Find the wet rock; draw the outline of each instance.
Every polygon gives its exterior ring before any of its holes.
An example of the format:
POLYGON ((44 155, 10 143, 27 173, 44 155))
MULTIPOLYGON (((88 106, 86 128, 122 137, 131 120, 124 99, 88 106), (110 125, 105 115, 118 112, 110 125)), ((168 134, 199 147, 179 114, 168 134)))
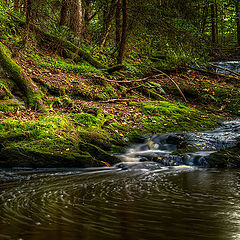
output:
POLYGON ((206 157, 205 158, 210 168, 211 167, 222 168, 226 167, 235 168, 239 168, 240 166, 240 143, 238 143, 237 146, 230 148, 223 149, 217 152, 213 153, 206 157))
POLYGON ((171 134, 167 137, 166 142, 166 143, 176 145, 180 145, 184 140, 183 136, 181 135, 171 134))
POLYGON ((146 162, 150 160, 146 157, 142 157, 142 159, 141 157, 139 161, 142 162, 146 162))
POLYGON ((132 137, 132 142, 134 142, 136 144, 141 144, 145 143, 147 139, 151 137, 150 135, 141 135, 143 136, 139 135, 136 135, 132 137))

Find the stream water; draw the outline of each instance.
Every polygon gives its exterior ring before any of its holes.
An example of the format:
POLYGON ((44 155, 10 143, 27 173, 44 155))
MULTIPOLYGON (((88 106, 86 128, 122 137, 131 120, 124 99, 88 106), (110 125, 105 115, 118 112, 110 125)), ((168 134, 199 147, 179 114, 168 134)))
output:
POLYGON ((240 134, 240 121, 224 122, 221 127, 213 131, 173 135, 157 135, 143 138, 141 143, 134 145, 121 155, 123 162, 113 167, 82 169, 44 169, 37 171, 15 170, 10 172, 5 170, 0 173, 5 176, 0 185, 0 239, 31 240, 59 239, 98 240, 104 239, 135 240, 154 239, 159 240, 192 240, 198 239, 227 240, 240 239, 240 170, 206 168, 195 166, 195 159, 199 159, 223 147, 234 146, 240 134), (198 148, 197 154, 189 153, 185 154, 183 158, 175 158, 172 154, 179 143, 178 138, 198 148), (150 162, 150 158, 158 159, 160 161, 150 162))

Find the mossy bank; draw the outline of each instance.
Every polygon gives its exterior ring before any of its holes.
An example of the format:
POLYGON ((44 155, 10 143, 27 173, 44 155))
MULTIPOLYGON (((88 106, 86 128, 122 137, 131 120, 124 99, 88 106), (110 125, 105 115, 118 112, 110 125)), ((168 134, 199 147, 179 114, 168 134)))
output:
POLYGON ((101 107, 86 105, 81 112, 74 112, 74 106, 70 107, 68 113, 58 112, 54 112, 46 114, 35 112, 31 112, 31 117, 21 115, 21 111, 26 111, 18 108, 12 113, 12 117, 2 117, 0 124, 0 167, 84 167, 113 165, 120 160, 112 153, 116 153, 128 145, 133 143, 133 140, 136 135, 149 134, 173 131, 175 132, 190 131, 214 127, 221 118, 216 116, 204 115, 201 111, 191 108, 179 103, 172 103, 164 101, 148 101, 146 102, 132 102, 127 105, 123 104, 115 104, 114 106, 118 111, 111 114, 112 105, 106 104, 101 107))

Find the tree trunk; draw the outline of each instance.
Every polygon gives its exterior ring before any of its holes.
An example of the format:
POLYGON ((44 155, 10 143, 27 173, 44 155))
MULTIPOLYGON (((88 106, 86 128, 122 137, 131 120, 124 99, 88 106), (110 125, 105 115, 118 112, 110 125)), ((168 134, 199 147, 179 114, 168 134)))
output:
POLYGON ((31 6, 32 2, 31 1, 33 0, 26 0, 26 14, 25 12, 26 18, 25 34, 24 39, 24 48, 26 49, 28 44, 28 40, 29 32, 31 17, 31 6))
POLYGON ((112 0, 111 5, 109 9, 109 11, 106 18, 104 30, 103 38, 101 46, 101 50, 103 48, 107 40, 107 38, 110 33, 112 22, 115 15, 117 5, 117 1, 116 0, 112 0))
POLYGON ((216 23, 215 8, 215 4, 211 4, 211 17, 212 33, 212 43, 215 44, 217 43, 216 32, 216 23))
POLYGON ((116 15, 116 47, 119 48, 119 43, 120 45, 122 30, 121 32, 122 28, 122 0, 117 0, 116 15))
POLYGON ((69 5, 69 1, 67 0, 62 0, 61 6, 60 17, 60 23, 59 21, 60 26, 63 26, 67 24, 67 18, 69 5))
POLYGON ((85 0, 84 3, 85 3, 84 6, 83 10, 84 14, 83 17, 84 23, 82 29, 82 33, 85 39, 88 39, 89 35, 88 37, 88 27, 90 23, 91 19, 91 1, 89 0, 85 0))
POLYGON ((237 38, 238 46, 240 46, 240 5, 238 0, 235 7, 236 7, 236 16, 237 30, 237 38))
POLYGON ((215 19, 216 33, 216 42, 218 45, 219 39, 219 35, 218 32, 219 34, 218 25, 218 5, 216 0, 215 1, 215 19))
POLYGON ((81 37, 82 29, 82 4, 81 0, 72 0, 71 4, 70 17, 70 29, 79 37, 81 37))
POLYGON ((122 0, 122 30, 121 39, 119 47, 119 52, 117 62, 118 64, 122 64, 123 63, 123 59, 126 46, 127 34, 127 0, 122 0))
POLYGON ((201 33, 204 34, 206 25, 207 24, 207 20, 208 14, 209 6, 208 2, 206 2, 204 7, 203 8, 202 18, 201 29, 201 33))

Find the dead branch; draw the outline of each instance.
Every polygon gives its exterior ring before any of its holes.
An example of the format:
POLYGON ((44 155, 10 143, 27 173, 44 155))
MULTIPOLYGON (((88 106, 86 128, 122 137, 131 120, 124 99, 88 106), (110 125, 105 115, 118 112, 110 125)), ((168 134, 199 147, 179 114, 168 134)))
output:
POLYGON ((185 96, 176 82, 168 75, 160 70, 153 67, 151 67, 154 71, 158 72, 167 77, 176 87, 183 98, 185 102, 188 102, 185 96))
POLYGON ((141 82, 157 80, 160 80, 158 79, 157 78, 164 75, 165 74, 158 74, 153 76, 149 76, 142 79, 130 80, 112 80, 99 76, 95 74, 93 74, 94 77, 108 82, 119 83, 128 83, 141 82))
POLYGON ((112 99, 105 101, 99 101, 99 102, 103 103, 107 103, 122 102, 126 102, 139 100, 139 98, 131 98, 129 99, 112 99))

